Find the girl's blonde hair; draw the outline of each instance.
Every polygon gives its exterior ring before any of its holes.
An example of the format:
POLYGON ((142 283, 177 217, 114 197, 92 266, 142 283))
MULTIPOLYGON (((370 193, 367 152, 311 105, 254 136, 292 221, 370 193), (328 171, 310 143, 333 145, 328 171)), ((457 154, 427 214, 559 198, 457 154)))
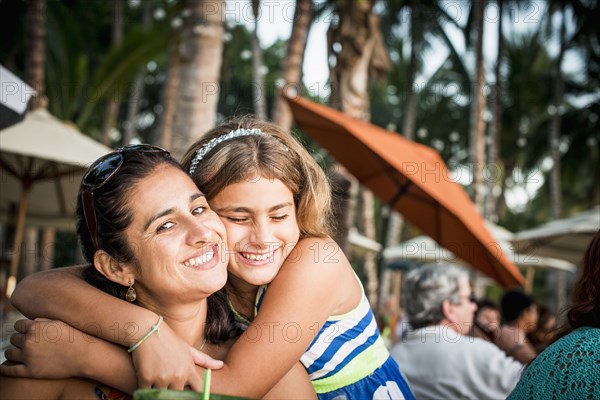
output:
MULTIPOLYGON (((270 180, 278 179, 288 187, 293 194, 300 233, 300 237, 324 237, 330 235, 331 201, 330 185, 324 172, 297 139, 274 124, 247 117, 235 118, 216 127, 210 131, 189 148, 182 161, 184 169, 189 171, 198 150, 203 148, 211 139, 220 137, 238 129, 258 129, 264 134, 237 136, 226 140, 211 148, 198 163, 191 176, 200 189, 207 197, 209 201, 228 185, 246 180, 253 181, 258 175, 270 180)), ((264 196, 264 193, 256 193, 255 196, 264 196)))

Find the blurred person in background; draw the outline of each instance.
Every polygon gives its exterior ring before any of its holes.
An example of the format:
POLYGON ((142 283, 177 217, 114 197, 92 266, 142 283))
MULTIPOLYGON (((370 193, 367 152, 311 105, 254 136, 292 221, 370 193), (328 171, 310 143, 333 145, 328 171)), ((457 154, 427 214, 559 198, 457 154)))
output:
POLYGON ((472 335, 491 342, 494 342, 496 337, 496 333, 500 326, 501 320, 500 309, 491 300, 485 299, 477 301, 477 309, 475 313, 472 335))
POLYGON ((508 399, 512 400, 523 399, 600 399, 600 231, 597 231, 585 254, 580 276, 575 286, 572 304, 566 308, 567 321, 559 330, 553 343, 530 364, 508 399))
POLYGON ((527 334, 531 333, 536 329, 538 321, 538 314, 537 305, 532 297, 518 290, 512 290, 506 292, 502 298, 501 303, 502 316, 504 323, 498 332, 496 339, 496 344, 509 355, 525 365, 530 362, 536 357, 537 353, 527 338, 527 334))
POLYGON ((468 335, 472 327, 476 308, 467 272, 451 265, 429 265, 409 272, 404 281, 402 293, 403 305, 413 330, 408 333, 405 339, 401 339, 391 350, 392 357, 403 366, 402 370, 406 377, 417 399, 444 399, 451 398, 474 399, 494 399, 505 398, 515 386, 522 368, 522 364, 509 357, 501 350, 491 343, 468 335))
POLYGON ((542 352, 553 341, 556 329, 557 329, 557 321, 555 315, 545 306, 538 305, 538 311, 539 315, 536 329, 528 334, 527 337, 530 342, 538 354, 542 352))

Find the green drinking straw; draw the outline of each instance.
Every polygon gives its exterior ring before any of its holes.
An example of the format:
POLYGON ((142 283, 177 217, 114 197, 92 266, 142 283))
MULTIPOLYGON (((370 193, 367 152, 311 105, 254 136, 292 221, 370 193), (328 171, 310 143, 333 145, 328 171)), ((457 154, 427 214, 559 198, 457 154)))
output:
POLYGON ((204 373, 204 377, 203 396, 203 400, 209 400, 210 398, 210 393, 211 375, 211 371, 210 369, 206 369, 204 373))

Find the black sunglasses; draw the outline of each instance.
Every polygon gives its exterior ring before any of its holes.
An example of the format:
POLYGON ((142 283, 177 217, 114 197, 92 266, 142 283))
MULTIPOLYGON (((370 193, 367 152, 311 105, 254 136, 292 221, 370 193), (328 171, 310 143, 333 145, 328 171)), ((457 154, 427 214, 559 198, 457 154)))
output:
POLYGON ((149 153, 162 153, 166 155, 170 154, 168 151, 160 147, 146 144, 137 144, 125 146, 103 156, 94 162, 88 169, 82 180, 82 201, 84 217, 91 239, 97 251, 99 248, 97 234, 97 222, 94 204, 94 191, 100 188, 108 182, 120 169, 124 162, 123 153, 132 152, 149 153))

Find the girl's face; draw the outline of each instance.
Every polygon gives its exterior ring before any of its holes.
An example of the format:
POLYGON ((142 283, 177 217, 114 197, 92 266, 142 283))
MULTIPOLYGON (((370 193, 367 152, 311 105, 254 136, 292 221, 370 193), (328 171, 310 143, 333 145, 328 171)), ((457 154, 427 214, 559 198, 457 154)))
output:
POLYGON ((140 301, 144 303, 153 303, 155 307, 197 301, 206 297, 223 287, 227 278, 227 259, 223 245, 226 240, 225 228, 216 214, 209 207, 205 197, 200 192, 189 176, 182 171, 170 165, 160 166, 147 177, 133 187, 128 200, 130 211, 133 218, 131 225, 126 229, 126 237, 133 252, 138 271, 135 282, 135 287, 140 301))
POLYGON ((272 179, 256 176, 227 186, 212 199, 211 206, 221 218, 227 230, 229 261, 229 272, 239 279, 256 286, 266 284, 273 280, 287 256, 299 239, 300 233, 296 217, 296 211, 292 192, 284 183, 277 179, 272 179))

